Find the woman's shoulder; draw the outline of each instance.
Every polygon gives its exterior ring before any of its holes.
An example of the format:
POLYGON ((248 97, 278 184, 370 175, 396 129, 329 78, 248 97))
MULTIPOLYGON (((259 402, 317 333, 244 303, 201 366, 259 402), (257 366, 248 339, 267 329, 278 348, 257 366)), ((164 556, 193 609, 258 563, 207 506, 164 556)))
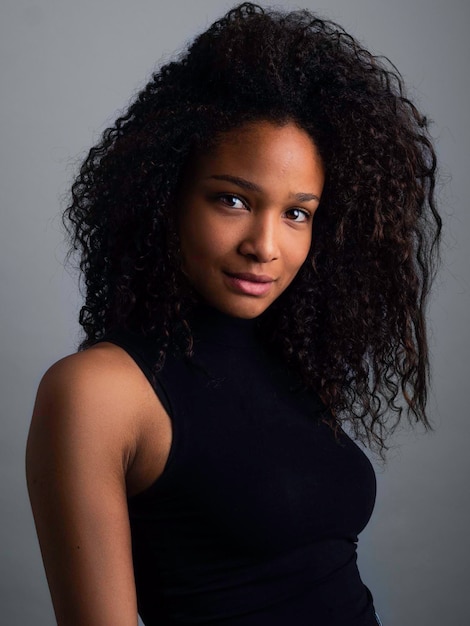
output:
POLYGON ((43 375, 39 385, 39 389, 51 390, 63 397, 68 397, 71 401, 77 397, 91 399, 95 397, 101 404, 106 398, 111 402, 121 401, 125 403, 126 397, 132 397, 132 407, 136 405, 140 397, 140 392, 148 392, 148 385, 143 374, 127 351, 114 343, 102 341, 86 349, 67 355, 50 366, 43 375))
POLYGON ((135 447, 139 438, 140 424, 145 420, 152 394, 145 376, 126 352, 117 345, 107 342, 101 342, 85 350, 65 356, 48 368, 42 377, 38 389, 33 415, 33 425, 42 426, 41 430, 56 438, 79 441, 95 439, 98 445, 104 448, 108 447, 131 453, 131 449, 135 447))
POLYGON ((66 356, 55 363, 46 371, 39 385, 29 435, 28 450, 41 456, 46 455, 67 454, 64 464, 69 464, 69 454, 83 456, 87 463, 94 461, 99 472, 103 462, 112 470, 125 473, 129 493, 137 492, 150 484, 161 473, 168 455, 171 441, 171 430, 169 417, 141 369, 124 349, 112 343, 103 341, 85 350, 66 356))

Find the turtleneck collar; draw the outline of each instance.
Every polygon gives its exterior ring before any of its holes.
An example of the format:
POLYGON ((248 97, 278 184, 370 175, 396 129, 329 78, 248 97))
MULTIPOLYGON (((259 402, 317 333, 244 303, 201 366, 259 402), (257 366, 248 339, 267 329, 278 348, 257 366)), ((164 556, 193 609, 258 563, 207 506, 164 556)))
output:
POLYGON ((256 343, 258 322, 258 318, 248 319, 239 318, 231 316, 207 305, 198 305, 194 310, 189 317, 189 323, 195 342, 205 342, 228 347, 246 347, 256 343))

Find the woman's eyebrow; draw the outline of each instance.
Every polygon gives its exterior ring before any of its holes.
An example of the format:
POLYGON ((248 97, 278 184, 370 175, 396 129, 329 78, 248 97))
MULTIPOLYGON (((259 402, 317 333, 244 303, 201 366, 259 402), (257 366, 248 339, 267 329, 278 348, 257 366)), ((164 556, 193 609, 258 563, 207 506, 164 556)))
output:
POLYGON ((260 186, 252 182, 240 177, 234 176, 227 174, 222 174, 220 175, 213 175, 207 178, 209 178, 218 180, 222 180, 226 181, 231 182, 240 187, 252 191, 261 192, 264 190, 260 186))
POLYGON ((315 194, 309 193, 304 193, 300 192, 300 193, 293 194, 293 196, 297 201, 302 202, 306 202, 314 200, 319 202, 320 200, 319 196, 315 194))
MULTIPOLYGON (((207 178, 211 179, 222 180, 230 182, 242 188, 247 190, 259 192, 263 192, 263 188, 253 182, 243 178, 226 174, 222 174, 218 175, 212 175, 207 178)), ((293 198, 300 202, 306 202, 314 200, 319 202, 320 198, 316 194, 299 192, 295 194, 291 194, 293 198)))

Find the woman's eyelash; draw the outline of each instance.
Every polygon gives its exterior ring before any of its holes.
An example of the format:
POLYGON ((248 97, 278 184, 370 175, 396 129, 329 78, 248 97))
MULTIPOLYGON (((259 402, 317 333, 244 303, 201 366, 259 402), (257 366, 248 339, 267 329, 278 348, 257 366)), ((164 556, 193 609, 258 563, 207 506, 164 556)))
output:
POLYGON ((303 216, 304 219, 299 220, 295 219, 292 221, 306 222, 310 220, 312 216, 312 214, 308 211, 299 207, 294 207, 288 210, 287 209, 286 214, 297 212, 299 216, 295 216, 298 217, 303 216))
POLYGON ((225 194, 219 194, 215 197, 221 201, 225 204, 233 208, 238 208, 236 207, 231 206, 237 202, 239 202, 245 209, 248 206, 245 200, 244 200, 235 194, 227 193, 223 193, 225 194))

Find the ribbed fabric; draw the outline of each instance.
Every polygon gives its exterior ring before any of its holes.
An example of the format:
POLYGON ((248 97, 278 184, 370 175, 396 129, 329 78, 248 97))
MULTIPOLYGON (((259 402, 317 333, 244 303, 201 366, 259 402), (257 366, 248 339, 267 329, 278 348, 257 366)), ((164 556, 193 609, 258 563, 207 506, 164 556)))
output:
POLYGON ((326 408, 316 394, 301 390, 296 379, 282 363, 268 354, 257 337, 255 321, 234 319, 211 309, 202 309, 192 322, 195 344, 193 360, 176 354, 170 355, 155 380, 152 374, 157 349, 152 340, 126 331, 116 331, 103 338, 123 347, 143 370, 171 417, 173 434, 171 452, 163 474, 148 490, 128 500, 139 611, 146 626, 206 625, 228 626, 377 626, 370 593, 361 581, 356 565, 356 537, 370 519, 375 499, 375 474, 366 456, 344 432, 338 438, 322 420, 326 408))

